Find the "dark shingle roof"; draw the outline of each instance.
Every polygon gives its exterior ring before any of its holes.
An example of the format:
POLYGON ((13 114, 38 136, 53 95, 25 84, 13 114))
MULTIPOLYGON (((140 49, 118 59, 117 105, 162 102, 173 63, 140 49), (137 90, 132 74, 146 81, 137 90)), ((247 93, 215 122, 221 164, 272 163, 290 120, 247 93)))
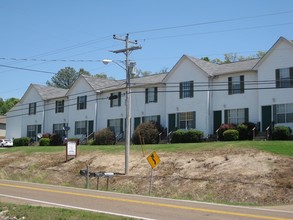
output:
POLYGON ((106 79, 90 76, 83 76, 84 78, 95 91, 98 92, 106 91, 107 90, 121 87, 125 82, 121 80, 112 80, 106 79))
POLYGON ((37 91, 42 98, 43 100, 47 100, 55 98, 64 97, 65 97, 66 93, 67 93, 68 89, 64 89, 53 87, 41 85, 36 84, 32 84, 32 85, 37 91))
POLYGON ((215 75, 225 74, 230 73, 247 71, 251 71, 253 68, 257 63, 260 59, 253 59, 249 60, 241 61, 231 63, 221 64, 217 70, 214 74, 215 75))
POLYGON ((241 61, 230 63, 221 64, 217 64, 209 62, 196 58, 189 56, 187 56, 191 61, 208 74, 211 75, 219 75, 223 74, 240 72, 247 71, 251 71, 256 64, 260 59, 253 59, 249 60, 241 61))
POLYGON ((144 84, 142 85, 149 84, 155 84, 162 83, 163 80, 167 74, 165 73, 160 73, 162 74, 157 74, 149 75, 144 77, 132 78, 131 80, 131 84, 132 86, 139 85, 137 86, 144 84))
MULTIPOLYGON (((94 77, 92 76, 84 76, 85 79, 93 89, 97 92, 101 92, 109 90, 113 90, 117 89, 124 88, 126 84, 125 80, 112 80, 94 77)), ((147 84, 154 84, 161 83, 166 74, 156 74, 147 76, 143 77, 135 78, 130 79, 131 87, 135 86, 139 86, 147 84)))

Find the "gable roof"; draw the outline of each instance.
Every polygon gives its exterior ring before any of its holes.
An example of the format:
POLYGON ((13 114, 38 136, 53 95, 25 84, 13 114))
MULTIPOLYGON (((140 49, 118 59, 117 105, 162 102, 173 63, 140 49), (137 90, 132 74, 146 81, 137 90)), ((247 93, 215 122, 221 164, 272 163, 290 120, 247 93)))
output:
MULTIPOLYGON (((124 88, 125 88, 126 84, 126 80, 112 80, 106 79, 90 76, 83 76, 84 78, 91 87, 97 92, 102 92, 124 88)), ((166 76, 166 72, 161 74, 155 74, 143 77, 133 78, 130 79, 131 87, 139 86, 149 84, 155 84, 162 83, 163 78, 166 76)))
POLYGON ((26 97, 32 89, 36 90, 36 92, 40 95, 41 99, 45 101, 46 100, 57 98, 65 97, 68 90, 69 89, 64 89, 48 86, 36 84, 30 84, 30 85, 22 97, 20 101, 21 104, 23 100, 26 97))
POLYGON ((68 89, 63 89, 55 87, 41 85, 35 84, 31 84, 32 87, 36 89, 36 90, 43 100, 49 100, 49 99, 65 97, 66 93, 67 93, 68 89))
POLYGON ((122 86, 125 82, 121 80, 113 80, 105 79, 97 77, 82 75, 82 76, 86 81, 93 89, 93 90, 97 92, 102 92, 111 89, 116 89, 122 86))
POLYGON ((259 61, 261 59, 254 59, 242 61, 239 61, 230 63, 218 64, 210 62, 200 59, 187 55, 183 55, 180 59, 175 65, 170 72, 174 70, 176 66, 180 65, 183 59, 188 59, 205 73, 209 76, 214 76, 226 74, 241 72, 248 71, 256 71, 252 69, 259 61))
POLYGON ((280 43, 285 42, 292 46, 293 48, 293 41, 291 40, 292 41, 285 39, 287 38, 281 37, 275 42, 275 43, 266 53, 253 68, 254 69, 256 70, 263 62, 272 52, 280 43))

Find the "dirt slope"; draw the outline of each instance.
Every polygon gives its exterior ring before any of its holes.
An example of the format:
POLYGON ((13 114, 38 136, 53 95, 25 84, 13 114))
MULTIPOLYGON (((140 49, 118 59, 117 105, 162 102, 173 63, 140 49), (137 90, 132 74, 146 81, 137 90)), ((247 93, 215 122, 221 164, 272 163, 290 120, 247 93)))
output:
MULTIPOLYGON (((219 149, 219 150, 191 152, 185 153, 166 153, 158 152, 161 162, 154 170, 154 177, 153 182, 152 195, 157 196, 232 203, 250 203, 260 205, 293 204, 293 158, 285 157, 250 149, 219 149)), ((58 153, 39 153, 28 156, 24 156, 20 153, 0 153, 0 178, 4 178, 22 180, 45 183, 83 187, 85 186, 85 177, 80 176, 79 171, 89 165, 90 171, 95 172, 103 171, 106 172, 118 172, 123 173, 124 169, 124 154, 115 154, 111 155, 102 153, 86 154, 80 154, 77 158, 65 163, 65 155, 58 153)), ((128 176, 117 176, 109 180, 109 190, 122 192, 148 195, 149 191, 149 183, 150 167, 145 157, 140 154, 131 154, 130 163, 130 172, 128 176)), ((99 185, 99 189, 106 190, 106 178, 100 178, 99 185)), ((91 177, 90 188, 97 188, 97 179, 91 177)))

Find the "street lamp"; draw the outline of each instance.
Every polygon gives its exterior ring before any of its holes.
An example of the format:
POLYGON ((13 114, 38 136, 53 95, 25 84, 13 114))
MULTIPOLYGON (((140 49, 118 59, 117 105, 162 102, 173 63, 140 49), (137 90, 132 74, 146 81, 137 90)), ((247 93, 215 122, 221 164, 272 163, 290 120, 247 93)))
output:
POLYGON ((105 59, 101 61, 106 65, 112 62, 124 69, 126 72, 126 113, 125 140, 125 174, 128 174, 129 170, 129 158, 131 133, 130 131, 131 105, 130 86, 130 74, 133 70, 135 66, 135 62, 130 62, 128 65, 128 62, 125 63, 125 67, 124 67, 116 61, 112 60, 105 59))

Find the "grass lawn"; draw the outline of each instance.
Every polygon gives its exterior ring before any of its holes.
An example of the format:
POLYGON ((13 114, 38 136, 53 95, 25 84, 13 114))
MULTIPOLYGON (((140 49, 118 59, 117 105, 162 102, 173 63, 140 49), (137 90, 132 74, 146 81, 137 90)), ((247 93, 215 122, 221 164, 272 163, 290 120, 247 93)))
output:
POLYGON ((8 203, 4 203, 0 202, 0 212, 7 210, 6 216, 13 217, 17 217, 17 219, 42 220, 79 220, 93 220, 98 219, 113 220, 132 219, 130 218, 122 217, 102 214, 86 211, 77 210, 73 210, 61 208, 54 208, 37 206, 25 205, 19 205, 8 203))
MULTIPOLYGON (((211 142, 175 144, 168 144, 146 145, 142 146, 138 145, 131 145, 131 152, 141 152, 143 146, 146 151, 155 150, 161 152, 183 152, 190 151, 207 150, 211 150, 221 148, 252 148, 273 153, 293 157, 293 141, 246 141, 224 142, 211 142)), ((27 146, 23 147, 16 147, 1 149, 0 152, 22 152, 28 154, 39 152, 61 152, 66 150, 65 146, 27 146)), ((124 152, 124 145, 112 145, 108 146, 100 145, 78 145, 78 153, 86 153, 96 151, 100 151, 106 153, 119 153, 124 152)))

